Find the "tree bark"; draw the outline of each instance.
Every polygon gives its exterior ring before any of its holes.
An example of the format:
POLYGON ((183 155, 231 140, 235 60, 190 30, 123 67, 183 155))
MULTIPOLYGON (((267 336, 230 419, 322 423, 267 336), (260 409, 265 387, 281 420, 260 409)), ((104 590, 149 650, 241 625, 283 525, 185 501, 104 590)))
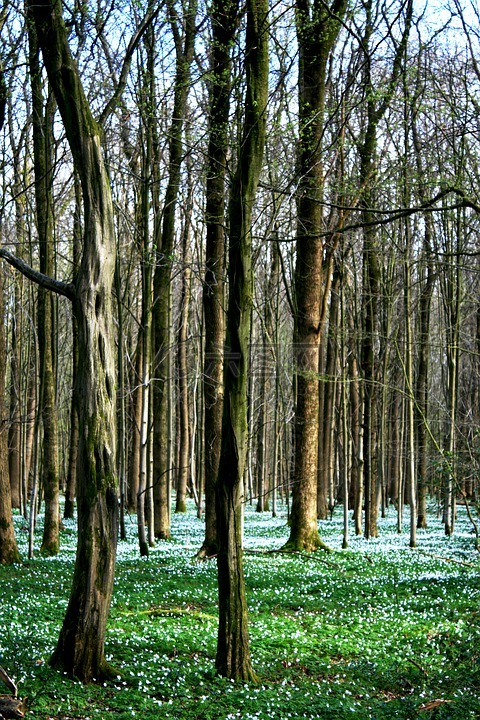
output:
POLYGON ((295 447, 290 536, 285 548, 311 550, 324 546, 319 537, 317 519, 317 481, 318 477, 319 415, 318 363, 320 339, 324 323, 325 296, 328 292, 328 279, 323 277, 322 267, 324 248, 321 234, 322 230, 323 164, 322 147, 326 86, 327 62, 341 27, 340 18, 345 14, 346 0, 335 0, 328 6, 317 0, 296 0, 297 37, 299 48, 299 114, 300 130, 298 168, 297 223, 295 286, 294 348, 296 357, 296 369, 295 447))
POLYGON ((111 673, 104 654, 105 631, 113 584, 118 524, 118 492, 116 472, 115 355, 111 300, 115 266, 115 251, 112 198, 100 141, 100 128, 93 118, 82 87, 78 71, 70 53, 60 0, 36 0, 31 7, 48 76, 59 108, 82 188, 84 208, 83 256, 71 296, 78 325, 79 358, 75 389, 79 418, 78 481, 78 546, 71 595, 56 648, 51 659, 51 664, 84 681, 100 680, 111 673))
POLYGON ((227 139, 230 103, 232 55, 233 41, 238 24, 239 0, 213 1, 211 9, 212 41, 212 83, 210 89, 210 106, 208 160, 206 188, 206 230, 205 275, 203 289, 203 300, 205 332, 204 384, 205 501, 205 538, 199 554, 209 556, 217 552, 216 529, 215 490, 220 460, 223 400, 223 349, 225 328, 224 311, 225 277, 225 183, 228 143, 227 139))
POLYGON ((264 0, 250 0, 247 4, 247 22, 245 55, 246 75, 245 114, 237 168, 233 181, 229 210, 229 292, 226 341, 231 356, 224 361, 224 383, 225 391, 222 426, 222 441, 216 497, 218 556, 219 622, 216 661, 216 668, 220 675, 249 682, 255 678, 250 659, 247 611, 243 570, 242 537, 242 516, 243 482, 248 434, 247 423, 247 378, 252 298, 251 224, 253 206, 262 165, 266 126, 266 109, 268 97, 268 2, 264 0))

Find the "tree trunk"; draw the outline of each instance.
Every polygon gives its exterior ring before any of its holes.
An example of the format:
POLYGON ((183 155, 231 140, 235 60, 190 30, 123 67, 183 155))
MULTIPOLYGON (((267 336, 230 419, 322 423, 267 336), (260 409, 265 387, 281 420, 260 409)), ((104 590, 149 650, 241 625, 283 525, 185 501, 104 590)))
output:
MULTIPOLYGON (((435 275, 432 249, 433 229, 431 213, 426 213, 424 219, 423 256, 426 265, 420 265, 419 274, 423 274, 420 292, 418 326, 418 347, 415 392, 415 420, 417 471, 418 501, 418 511, 417 524, 418 528, 427 528, 428 454, 428 439, 429 399, 428 386, 429 382, 430 330, 431 305, 436 279, 435 275)), ((422 144, 418 134, 416 116, 412 124, 412 134, 418 177, 425 178, 422 154, 422 144)), ((422 202, 426 201, 426 192, 424 186, 420 182, 419 195, 422 202)))
MULTIPOLYGON (((45 518, 41 552, 50 555, 58 554, 59 548, 59 474, 57 418, 55 377, 56 379, 54 341, 55 343, 55 297, 43 287, 38 288, 38 334, 40 369, 40 410, 43 427, 43 484, 45 503, 45 518)), ((39 58, 39 50, 33 18, 30 17, 28 25, 30 79, 32 91, 32 111, 36 212, 40 265, 40 272, 50 276, 54 274, 53 199, 52 193, 53 171, 53 124, 55 103, 51 94, 44 105, 43 88, 39 58)))
POLYGON ((173 114, 170 130, 168 177, 161 228, 158 223, 156 230, 157 258, 154 279, 154 355, 156 362, 154 369, 156 381, 154 387, 154 472, 155 508, 155 536, 166 540, 170 535, 167 483, 170 471, 166 461, 168 440, 168 387, 173 380, 169 377, 167 355, 170 351, 170 309, 172 258, 175 236, 175 216, 178 197, 183 149, 183 132, 190 81, 190 69, 193 58, 196 27, 195 23, 197 6, 197 0, 190 0, 185 12, 183 37, 178 26, 178 19, 172 2, 167 2, 176 52, 176 71, 173 114))
POLYGON ((143 360, 143 336, 142 329, 139 328, 136 345, 135 358, 135 363, 133 373, 133 390, 131 394, 130 410, 131 414, 131 435, 128 458, 128 478, 127 497, 128 509, 130 513, 135 513, 137 508, 137 499, 139 483, 140 469, 139 465, 140 449, 140 431, 142 407, 142 383, 141 383, 143 360))
POLYGON ((334 511, 335 499, 330 491, 332 471, 332 456, 334 452, 335 406, 337 391, 337 373, 338 351, 337 340, 339 336, 340 285, 341 279, 339 268, 335 267, 330 294, 329 319, 326 352, 325 372, 324 377, 320 382, 323 386, 323 412, 319 419, 322 429, 319 442, 319 465, 317 499, 317 516, 324 519, 328 517, 328 513, 334 511))
POLYGON ((137 521, 140 556, 149 556, 149 543, 147 537, 146 519, 148 514, 149 519, 148 528, 150 539, 154 536, 151 520, 154 513, 149 479, 150 419, 152 414, 151 401, 152 396, 151 383, 152 353, 152 320, 153 290, 152 285, 153 241, 150 230, 150 199, 153 182, 154 133, 155 83, 154 69, 155 57, 155 34, 151 26, 145 36, 144 41, 146 52, 146 67, 141 89, 141 105, 143 140, 141 152, 142 181, 139 193, 140 197, 137 215, 137 228, 139 245, 141 249, 141 277, 142 283, 141 306, 141 324, 139 330, 138 353, 141 360, 139 380, 141 384, 141 406, 138 443, 138 477, 134 481, 137 489, 136 502, 137 521))
MULTIPOLYGON (((15 281, 13 314, 11 335, 10 396, 10 425, 8 441, 9 465, 9 471, 11 488, 12 506, 20 509, 23 500, 22 493, 22 473, 26 460, 22 455, 22 428, 26 432, 22 425, 22 336, 23 305, 24 295, 23 278, 19 278, 15 281)), ((13 150, 13 186, 12 191, 15 197, 15 235, 19 248, 23 248, 25 241, 25 224, 24 195, 20 167, 19 148, 15 146, 12 129, 10 129, 10 140, 13 150)))
POLYGON ((206 231, 205 276, 203 288, 203 300, 205 331, 204 394, 205 494, 205 538, 199 554, 208 556, 215 554, 217 549, 216 533, 215 489, 219 467, 222 429, 223 387, 222 367, 224 336, 225 249, 225 179, 227 162, 229 113, 231 84, 232 48, 238 21, 238 0, 216 1, 212 3, 211 14, 212 36, 212 82, 210 90, 210 104, 208 162, 206 192, 206 231))
POLYGON ((279 277, 279 253, 276 239, 270 243, 270 273, 266 282, 265 295, 265 308, 263 328, 263 345, 259 355, 261 365, 259 369, 261 382, 260 397, 259 436, 257 450, 257 480, 258 491, 257 512, 269 511, 269 494, 271 490, 269 479, 274 476, 269 460, 270 441, 272 424, 271 411, 272 371, 275 366, 278 348, 274 346, 275 332, 275 310, 276 294, 279 277))
MULTIPOLYGON (((179 327, 178 334, 178 374, 179 388, 178 392, 180 432, 179 437, 179 455, 176 512, 185 512, 188 481, 191 476, 190 447, 191 443, 190 432, 190 417, 188 387, 188 325, 191 290, 191 267, 190 228, 192 220, 193 200, 192 167, 188 162, 188 196, 185 210, 182 245, 183 269, 179 327)), ((192 485, 192 489, 196 492, 196 488, 192 485)))
POLYGON ((8 436, 5 414, 5 391, 6 357, 5 328, 3 276, 3 269, 0 269, 0 564, 12 564, 21 560, 15 537, 12 515, 11 491, 8 467, 8 448, 7 444, 8 436))
POLYGON ((230 226, 229 261, 229 295, 227 321, 227 345, 231 353, 230 361, 225 362, 224 375, 225 394, 223 412, 221 453, 216 493, 218 555, 219 621, 216 667, 220 674, 237 680, 250 681, 255 679, 250 659, 242 548, 242 516, 243 484, 248 434, 247 421, 247 378, 252 298, 251 226, 253 206, 262 164, 266 125, 266 109, 268 97, 268 2, 264 0, 250 0, 247 4, 247 22, 245 55, 246 81, 245 116, 236 172, 233 181, 229 211, 230 226))
POLYGON ((20 369, 21 365, 20 338, 19 332, 21 320, 19 297, 21 291, 19 283, 15 281, 14 298, 14 303, 11 336, 10 391, 10 424, 8 438, 8 460, 12 507, 21 508, 21 469, 22 465, 21 446, 21 406, 21 380, 20 369))
POLYGON ((375 185, 377 169, 377 127, 388 108, 401 70, 412 19, 412 1, 408 0, 405 9, 404 26, 400 40, 396 46, 391 75, 382 96, 378 99, 378 94, 373 84, 371 39, 375 31, 376 7, 372 0, 367 0, 364 6, 365 14, 365 26, 362 41, 364 94, 366 99, 365 130, 360 149, 360 176, 363 192, 360 205, 363 227, 363 336, 361 352, 361 363, 364 385, 364 413, 363 417, 364 435, 363 439, 365 491, 365 534, 367 538, 377 535, 378 496, 377 491, 377 396, 378 354, 376 347, 378 336, 378 303, 380 295, 381 262, 380 245, 373 222, 376 197, 375 185))
MULTIPOLYGON (((77 465, 79 436, 78 415, 78 410, 75 403, 77 398, 72 391, 70 414, 70 426, 69 449, 68 467, 66 485, 64 511, 64 518, 73 519, 75 504, 77 480, 77 465)), ((83 234, 81 218, 82 212, 82 202, 81 187, 77 173, 74 180, 75 194, 75 213, 73 227, 73 261, 74 273, 78 272, 80 260, 83 234)), ((72 377, 76 378, 78 362, 78 331, 75 316, 72 316, 72 377)))
POLYGON ((39 42, 49 78, 61 115, 83 191, 84 215, 83 253, 80 268, 73 287, 65 288, 71 298, 78 325, 79 360, 75 388, 79 418, 78 481, 78 546, 71 595, 57 645, 50 663, 83 681, 100 680, 110 674, 104 654, 105 631, 113 584, 118 524, 118 493, 116 471, 115 356, 114 329, 111 302, 115 265, 115 251, 112 198, 100 142, 101 129, 93 118, 81 84, 77 68, 70 53, 60 0, 38 0, 30 6, 35 20, 39 42))
POLYGON ((294 347, 296 358, 295 448, 290 536, 286 548, 312 550, 324 546, 319 537, 317 519, 317 481, 318 477, 319 415, 318 366, 319 344, 325 318, 324 310, 329 281, 323 277, 322 267, 324 250, 322 236, 323 159, 322 154, 327 65, 329 57, 341 27, 341 20, 347 4, 344 0, 334 0, 330 6, 298 0, 296 6, 297 35, 299 50, 299 117, 300 127, 298 171, 296 265, 295 270, 295 312, 294 347))

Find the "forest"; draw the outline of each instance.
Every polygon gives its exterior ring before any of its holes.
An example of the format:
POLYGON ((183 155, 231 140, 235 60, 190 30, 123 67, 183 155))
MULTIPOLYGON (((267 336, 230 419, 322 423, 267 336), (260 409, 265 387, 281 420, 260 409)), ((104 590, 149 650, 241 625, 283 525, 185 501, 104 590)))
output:
MULTIPOLYGON (((257 614, 252 584, 270 581, 271 618, 284 618, 284 638, 308 628, 319 641, 326 631, 309 605, 309 573, 317 573, 317 609, 335 613, 335 623, 348 598, 361 619, 365 607, 391 618, 377 596, 383 583, 396 606, 415 604, 427 587, 432 614, 421 628, 398 631, 408 649, 392 648, 373 689, 359 691, 374 635, 358 636, 358 647, 323 645, 320 654, 349 671, 347 691, 359 700, 381 693, 382 708, 292 706, 291 717, 422 717, 424 713, 443 718, 479 717, 478 576, 480 431, 479 157, 480 10, 475 0, 446 0, 438 4, 410 0, 4 0, 0 12, 0 604, 15 614, 5 616, 5 628, 14 627, 22 581, 34 598, 50 580, 54 602, 37 607, 62 606, 47 632, 45 684, 71 677, 85 686, 120 688, 122 670, 109 650, 114 613, 146 614, 209 624, 216 617, 216 645, 205 652, 212 666, 190 683, 259 688, 264 676, 326 701, 322 681, 337 687, 347 676, 318 663, 318 647, 308 642, 285 656, 268 648, 281 666, 259 674, 252 661, 249 616, 257 614), (449 697, 433 682, 433 658, 423 660, 412 637, 446 645, 445 656, 457 669, 449 697), (192 572, 206 597, 183 603, 167 601, 175 552, 195 558, 195 572, 183 563, 178 594, 192 572), (144 575, 156 594, 145 608, 125 569, 144 575), (165 598, 148 568, 164 567, 165 598), (290 667, 308 679, 309 690, 290 677, 290 667), (449 618, 433 614, 439 597, 449 618), (353 597, 343 580, 358 581, 353 597), (385 538, 397 561, 381 550, 385 538), (394 654, 401 651, 412 678, 394 654)), ((0 641, 0 672, 13 696, 0 696, 21 717, 27 706, 17 698, 22 640, 5 629, 0 641)), ((199 710, 197 717, 290 717, 290 710, 199 710)), ((36 611, 28 605, 19 633, 30 638, 36 611)), ((173 651, 201 657, 186 635, 173 651)), ((38 708, 39 717, 70 717, 67 709, 38 708)), ((123 717, 120 710, 94 709, 101 717, 123 717)), ((135 634, 129 624, 116 626, 129 642, 135 634)), ((142 716, 163 717, 151 704, 142 716)), ((85 719, 88 703, 71 711, 85 719)))

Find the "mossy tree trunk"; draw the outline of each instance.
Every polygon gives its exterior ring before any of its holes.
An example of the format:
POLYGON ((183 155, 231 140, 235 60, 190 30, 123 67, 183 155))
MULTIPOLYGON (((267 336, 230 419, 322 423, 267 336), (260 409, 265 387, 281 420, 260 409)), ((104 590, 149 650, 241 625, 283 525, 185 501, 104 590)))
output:
POLYGON ((225 180, 227 161, 232 59, 233 43, 238 26, 239 6, 238 0, 214 0, 210 11, 212 31, 212 82, 209 90, 210 101, 208 163, 206 186, 206 237, 205 276, 203 288, 203 300, 205 331, 204 396, 205 406, 204 417, 205 467, 205 537, 200 553, 207 556, 215 554, 217 550, 216 529, 215 486, 217 480, 221 447, 223 396, 223 350, 225 327, 224 311, 225 273, 225 180))
POLYGON ((325 318, 322 312, 323 298, 328 289, 322 270, 324 248, 321 235, 322 231, 323 161, 322 140, 324 121, 327 63, 341 27, 341 20, 346 8, 346 0, 336 0, 329 6, 319 0, 296 0, 296 21, 299 52, 299 117, 300 129, 298 167, 297 238, 296 242, 294 344, 296 359, 295 449, 291 517, 291 530, 286 549, 315 550, 323 545, 318 533, 317 514, 317 489, 319 433, 319 404, 318 371, 319 344, 325 318))
POLYGON ((51 660, 51 664, 86 682, 103 679, 109 672, 104 653, 104 640, 113 584, 118 523, 118 492, 116 472, 115 358, 113 322, 111 300, 115 266, 115 245, 111 192, 101 147, 100 128, 93 118, 81 84, 78 71, 70 53, 60 0, 37 0, 29 6, 34 16, 38 39, 47 72, 62 118, 82 188, 84 219, 83 252, 79 270, 73 286, 65 286, 62 291, 72 299, 74 312, 78 325, 78 363, 75 389, 79 419, 79 438, 77 484, 78 514, 78 546, 71 595, 57 645, 51 660))
POLYGON ((219 674, 234 679, 247 681, 255 679, 250 659, 247 612, 243 571, 242 540, 242 517, 243 481, 248 434, 247 427, 247 377, 253 284, 251 250, 251 233, 252 211, 263 160, 268 92, 268 2, 264 0, 250 0, 247 4, 247 22, 245 55, 246 75, 246 92, 243 131, 240 143, 236 173, 233 179, 229 209, 229 295, 226 328, 226 343, 230 351, 224 361, 224 397, 221 452, 216 492, 219 606, 219 622, 216 667, 219 674))

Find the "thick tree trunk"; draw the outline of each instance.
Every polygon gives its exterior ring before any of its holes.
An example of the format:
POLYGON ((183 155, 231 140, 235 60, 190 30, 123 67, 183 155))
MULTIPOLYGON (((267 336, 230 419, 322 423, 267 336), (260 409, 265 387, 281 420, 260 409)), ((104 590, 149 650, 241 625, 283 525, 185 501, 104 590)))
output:
MULTIPOLYGON (((52 665, 61 668, 85 681, 99 680, 109 674, 104 655, 104 639, 113 583, 118 526, 118 494, 115 455, 116 434, 114 329, 111 302, 114 267, 112 209, 107 174, 102 172, 96 188, 90 187, 90 201, 97 197, 96 207, 103 214, 90 212, 86 224, 82 265, 76 286, 74 308, 79 330, 79 358, 75 389, 79 418, 79 439, 77 475, 78 531, 77 555, 70 599, 57 647, 52 658, 52 665)), ((99 138, 91 141, 91 159, 97 167, 104 169, 99 138)))
POLYGON ((285 548, 311 550, 324 546, 318 534, 317 513, 317 482, 318 478, 319 414, 318 364, 319 344, 324 322, 325 296, 328 292, 329 277, 324 279, 322 269, 324 249, 321 234, 323 229, 322 220, 323 170, 322 141, 324 121, 327 63, 332 49, 341 27, 340 21, 332 18, 342 18, 346 5, 345 0, 334 0, 330 7, 298 0, 296 4, 299 53, 299 111, 300 131, 298 169, 299 179, 297 209, 297 229, 295 283, 295 298, 296 302, 294 340, 296 367, 295 449, 290 537, 285 548))
POLYGON ((223 397, 223 368, 225 267, 225 180, 228 143, 227 136, 230 102, 232 52, 233 42, 237 26, 238 0, 214 1, 211 8, 212 38, 212 84, 210 90, 210 104, 208 162, 206 194, 206 235, 205 276, 203 290, 203 300, 205 332, 204 394, 205 496, 205 537, 199 555, 214 555, 217 549, 216 529, 215 488, 218 474, 221 446, 223 397))
POLYGON ((94 120, 83 91, 77 68, 70 54, 60 0, 37 0, 31 6, 47 72, 59 108, 82 187, 84 207, 83 253, 80 268, 73 287, 68 288, 78 325, 79 360, 75 388, 79 418, 78 482, 78 546, 71 595, 57 645, 51 660, 53 666, 60 668, 84 681, 100 680, 110 673, 104 654, 105 631, 113 584, 118 525, 118 492, 116 472, 115 353, 114 339, 115 335, 111 303, 115 264, 115 251, 112 198, 100 141, 100 128, 94 120))
POLYGON ((266 109, 268 97, 268 2, 264 0, 250 0, 247 4, 246 48, 245 52, 246 80, 245 116, 236 172, 233 182, 229 211, 230 226, 229 263, 229 295, 227 321, 227 344, 232 354, 224 369, 225 394, 223 412, 221 453, 216 491, 217 529, 218 554, 219 622, 216 667, 220 674, 234 679, 247 681, 256 679, 250 661, 242 550, 242 519, 243 483, 248 435, 247 420, 247 378, 252 298, 251 230, 252 212, 262 164, 266 125, 266 109))

